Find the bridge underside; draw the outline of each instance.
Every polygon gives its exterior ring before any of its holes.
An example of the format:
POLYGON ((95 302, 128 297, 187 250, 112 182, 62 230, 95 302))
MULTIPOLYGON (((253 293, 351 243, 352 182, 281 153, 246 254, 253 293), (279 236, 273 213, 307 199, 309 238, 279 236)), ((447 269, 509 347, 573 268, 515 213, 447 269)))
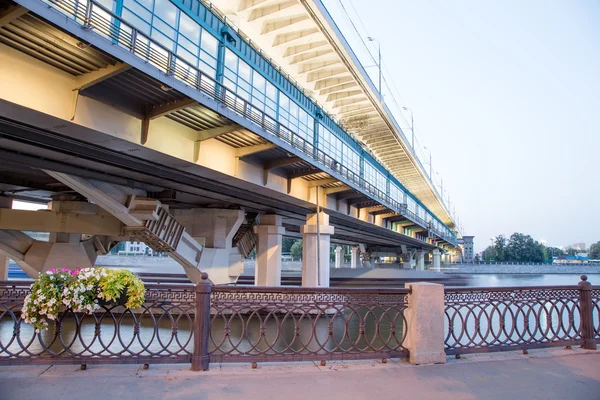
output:
MULTIPOLYGON (((170 76, 124 54, 119 59, 94 44, 93 34, 83 29, 76 35, 13 3, 0 0, 0 64, 12 66, 0 70, 0 78, 4 84, 0 101, 0 196, 29 201, 53 202, 59 212, 59 201, 80 202, 101 206, 95 215, 120 224, 120 231, 99 237, 129 239, 139 237, 141 229, 182 264, 188 273, 198 279, 197 269, 210 268, 220 256, 225 270, 215 274, 217 283, 234 282, 241 270, 231 268, 232 259, 247 255, 260 239, 261 231, 256 229, 261 215, 278 215, 272 226, 284 228, 286 236, 310 237, 311 215, 322 209, 335 230, 327 231, 331 242, 406 254, 412 249, 429 250, 448 245, 440 237, 431 237, 426 226, 411 219, 385 202, 376 200, 342 176, 337 166, 310 160, 294 146, 294 137, 273 136, 244 116, 253 118, 251 111, 233 101, 220 103, 177 82, 170 76), (232 224, 220 225, 222 240, 197 225, 189 210, 200 210, 204 222, 230 218, 227 210, 241 210, 232 224), (180 226, 181 244, 163 236, 164 232, 152 232, 151 224, 165 220, 174 221, 170 226, 180 226), (217 218, 208 210, 225 210, 217 218), (141 208, 132 207, 136 195, 141 208)), ((88 240, 92 232, 78 231, 76 241, 62 225, 53 237, 57 242, 66 243, 88 240)), ((16 235, 6 233, 20 224, 0 218, 0 231, 10 238, 0 242, 0 253, 16 235)), ((111 245, 95 239, 92 247, 86 242, 85 252, 105 253, 111 245)), ((26 250, 16 251, 27 244, 26 238, 12 249, 14 258, 23 255, 22 265, 27 265, 26 250)), ((79 208, 68 212, 81 218, 79 208)))

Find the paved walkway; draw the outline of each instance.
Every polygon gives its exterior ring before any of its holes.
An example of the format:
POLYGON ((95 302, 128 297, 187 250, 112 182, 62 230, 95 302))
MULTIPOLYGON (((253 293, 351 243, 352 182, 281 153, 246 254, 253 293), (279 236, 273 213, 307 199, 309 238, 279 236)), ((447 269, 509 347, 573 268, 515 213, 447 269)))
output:
POLYGON ((529 356, 516 352, 488 355, 472 355, 460 360, 449 358, 446 365, 412 366, 402 361, 390 360, 386 365, 379 362, 347 362, 329 363, 324 367, 311 363, 289 364, 261 364, 253 371, 248 364, 226 365, 211 365, 211 371, 200 373, 189 372, 188 366, 176 365, 150 366, 150 370, 142 370, 137 366, 89 366, 87 370, 81 372, 77 366, 22 366, 0 367, 0 400, 73 399, 99 400, 110 399, 198 399, 273 399, 282 400, 305 399, 440 399, 501 399, 505 400, 532 399, 600 399, 600 352, 561 349, 530 351, 529 356))

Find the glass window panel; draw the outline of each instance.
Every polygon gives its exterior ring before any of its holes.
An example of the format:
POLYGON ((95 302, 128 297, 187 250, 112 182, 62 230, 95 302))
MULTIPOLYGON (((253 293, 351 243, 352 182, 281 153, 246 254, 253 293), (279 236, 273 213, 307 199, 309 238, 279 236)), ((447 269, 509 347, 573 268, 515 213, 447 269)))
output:
POLYGON ((179 28, 180 35, 184 36, 195 44, 199 42, 201 29, 199 25, 184 13, 181 13, 180 17, 179 28))
POLYGON ((170 26, 175 27, 177 20, 179 11, 177 7, 172 3, 168 0, 155 0, 154 13, 161 19, 170 26))
MULTIPOLYGON (((124 0, 124 7, 137 17, 140 18, 147 24, 151 21, 152 15, 151 11, 152 7, 152 0, 150 3, 150 9, 146 8, 137 2, 133 0, 124 0)), ((129 18, 125 20, 129 23, 129 18)), ((123 18, 125 19, 125 14, 123 14, 123 18)))
POLYGON ((162 34, 172 40, 175 40, 176 36, 176 31, 170 26, 158 19, 154 19, 153 22, 153 33, 156 29, 157 30, 162 34))
POLYGON ((227 49, 226 51, 225 58, 225 66, 235 72, 237 72, 237 64, 238 58, 231 50, 227 49))
POLYGON ((204 30, 202 32, 202 37, 201 46, 204 51, 209 55, 216 59, 218 54, 218 42, 216 38, 204 30))
POLYGON ((131 25, 140 31, 148 35, 150 31, 150 26, 147 22, 140 18, 135 14, 125 8, 122 13, 123 19, 127 21, 127 23, 131 25))
POLYGON ((238 76, 247 82, 251 82, 251 69, 249 65, 244 62, 240 60, 238 60, 238 76))
POLYGON ((274 101, 276 101, 277 97, 277 90, 275 87, 275 86, 268 82, 266 82, 266 96, 274 101))

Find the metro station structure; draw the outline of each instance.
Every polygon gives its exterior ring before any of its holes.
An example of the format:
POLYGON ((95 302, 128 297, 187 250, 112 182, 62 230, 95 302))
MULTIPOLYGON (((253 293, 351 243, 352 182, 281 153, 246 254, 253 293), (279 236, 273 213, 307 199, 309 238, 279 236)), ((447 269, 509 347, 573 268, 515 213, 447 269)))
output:
POLYGON ((353 245, 352 266, 361 257, 367 263, 379 257, 400 257, 405 268, 425 269, 425 254, 430 254, 432 266, 439 266, 441 258, 457 254, 459 230, 395 119, 320 0, 218 0, 213 3, 195 0, 0 0, 0 254, 15 261, 30 277, 54 267, 80 268, 94 265, 97 255, 107 253, 118 241, 139 240, 175 259, 194 283, 206 272, 214 284, 234 283, 243 271, 243 259, 256 249, 256 286, 278 286, 281 281, 281 242, 284 235, 303 239, 302 286, 329 286, 330 244, 353 245), (13 199, 49 203, 49 210, 27 211, 10 209, 13 199), (23 231, 51 232, 49 243, 35 240, 23 231))

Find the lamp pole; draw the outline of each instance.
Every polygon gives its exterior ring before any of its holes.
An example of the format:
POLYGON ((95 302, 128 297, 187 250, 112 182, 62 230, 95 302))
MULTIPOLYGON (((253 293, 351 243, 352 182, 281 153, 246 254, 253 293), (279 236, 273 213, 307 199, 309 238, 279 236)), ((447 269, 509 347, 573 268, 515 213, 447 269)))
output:
POLYGON ((429 147, 424 146, 424 150, 425 149, 429 151, 429 161, 430 171, 429 176, 431 181, 433 182, 432 171, 432 162, 431 149, 427 148, 429 147))
POLYGON ((410 111, 411 115, 411 127, 412 139, 412 143, 413 153, 414 151, 414 142, 415 138, 414 129, 414 115, 412 109, 406 108, 408 107, 403 107, 404 110, 409 111, 410 111))
POLYGON ((380 101, 383 101, 382 96, 382 77, 381 56, 381 46, 380 42, 376 39, 372 37, 368 37, 367 39, 372 42, 376 42, 378 46, 378 61, 379 77, 378 92, 379 90, 380 101))

